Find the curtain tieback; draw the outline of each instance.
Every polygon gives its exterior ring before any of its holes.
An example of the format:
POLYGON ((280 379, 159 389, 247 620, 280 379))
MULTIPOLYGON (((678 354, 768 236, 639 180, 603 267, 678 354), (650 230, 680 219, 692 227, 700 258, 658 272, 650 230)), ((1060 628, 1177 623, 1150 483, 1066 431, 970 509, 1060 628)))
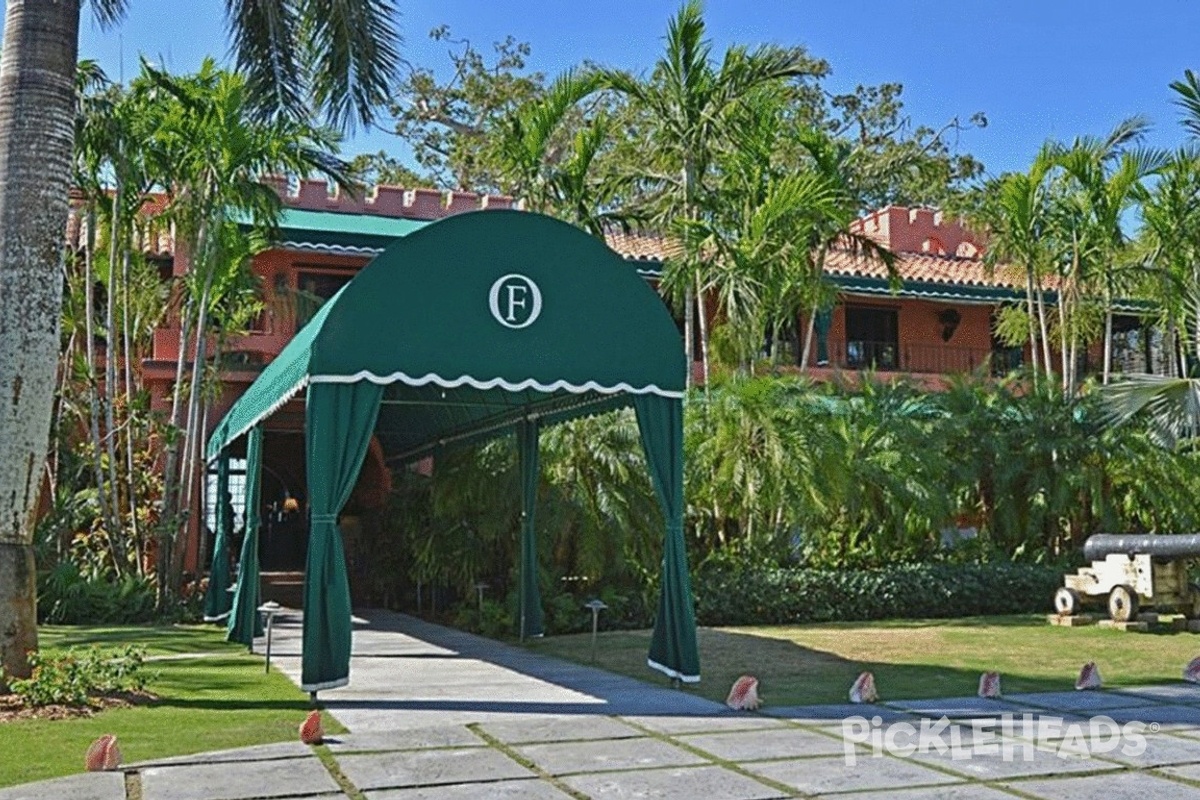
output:
POLYGON ((311 521, 313 524, 328 523, 337 524, 338 514, 323 514, 313 513, 311 516, 311 521))

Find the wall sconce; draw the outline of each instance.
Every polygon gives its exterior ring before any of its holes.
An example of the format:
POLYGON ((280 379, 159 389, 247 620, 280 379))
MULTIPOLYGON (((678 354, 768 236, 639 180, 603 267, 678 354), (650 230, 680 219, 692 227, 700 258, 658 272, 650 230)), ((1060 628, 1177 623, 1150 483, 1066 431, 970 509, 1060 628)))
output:
POLYGON ((299 510, 298 500, 285 491, 285 494, 282 503, 282 509, 284 513, 293 513, 299 510))
POLYGON ((942 327, 941 339, 945 342, 950 341, 961 321, 961 315, 956 309, 950 308, 940 312, 938 316, 938 320, 942 327))

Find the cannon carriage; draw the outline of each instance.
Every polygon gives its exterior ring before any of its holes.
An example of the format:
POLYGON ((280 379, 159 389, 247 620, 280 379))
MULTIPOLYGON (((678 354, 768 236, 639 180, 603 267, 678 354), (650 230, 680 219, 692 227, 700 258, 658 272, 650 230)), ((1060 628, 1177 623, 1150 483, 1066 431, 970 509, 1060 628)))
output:
POLYGON ((1100 534, 1089 537, 1084 547, 1084 556, 1092 564, 1064 577, 1064 586, 1055 593, 1054 602, 1056 612, 1063 616, 1074 616, 1087 606, 1106 606, 1110 617, 1117 622, 1134 621, 1142 608, 1152 608, 1155 612, 1180 614, 1190 619, 1200 619, 1200 588, 1191 582, 1188 570, 1193 562, 1200 559, 1200 534, 1174 535, 1116 535, 1100 534))

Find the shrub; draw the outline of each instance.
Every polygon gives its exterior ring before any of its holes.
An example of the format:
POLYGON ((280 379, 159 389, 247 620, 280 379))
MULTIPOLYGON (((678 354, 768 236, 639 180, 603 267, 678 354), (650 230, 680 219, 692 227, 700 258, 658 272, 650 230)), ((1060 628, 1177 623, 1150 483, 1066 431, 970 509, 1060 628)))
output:
POLYGON ((40 622, 44 624, 133 624, 149 622, 155 619, 155 587, 149 579, 129 575, 119 579, 89 578, 82 575, 76 565, 66 560, 39 578, 38 605, 40 622))
POLYGON ((65 651, 34 651, 28 655, 33 674, 27 679, 9 678, 7 682, 12 690, 28 706, 58 705, 87 705, 91 697, 121 692, 142 691, 148 680, 142 669, 145 655, 143 649, 130 645, 122 650, 105 652, 95 647, 85 650, 72 648, 65 651))
POLYGON ((910 564, 875 570, 834 570, 795 568, 771 568, 758 565, 741 568, 724 564, 700 569, 694 580, 698 623, 705 625, 789 624, 811 622, 952 617, 1035 612, 1049 610, 1051 597, 1062 580, 1062 569, 1044 565, 1002 562, 977 564, 910 564))

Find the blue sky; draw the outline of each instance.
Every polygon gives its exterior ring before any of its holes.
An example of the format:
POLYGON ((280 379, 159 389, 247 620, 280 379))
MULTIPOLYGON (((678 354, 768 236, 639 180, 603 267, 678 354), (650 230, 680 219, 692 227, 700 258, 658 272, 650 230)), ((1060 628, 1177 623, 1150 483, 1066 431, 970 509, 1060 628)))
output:
MULTIPOLYGON (((1188 68, 1200 70, 1200 4, 1186 0, 1151 0, 1139 4, 1109 0, 857 0, 708 0, 706 17, 717 51, 732 43, 800 44, 831 63, 834 74, 827 84, 832 91, 849 91, 858 83, 903 82, 907 109, 915 122, 934 126, 981 111, 989 118, 988 128, 964 133, 959 147, 981 158, 991 173, 1025 168, 1044 139, 1103 133, 1124 117, 1143 112, 1156 123, 1150 144, 1173 147, 1182 140, 1168 85, 1188 68)), ((455 34, 483 47, 510 34, 532 45, 531 67, 551 74, 585 60, 636 71, 648 69, 660 52, 667 19, 679 5, 675 0, 525 0, 519 3, 470 0, 399 0, 405 57, 417 63, 444 68, 446 45, 428 40, 429 29, 446 22, 455 34)), ((206 54, 225 58, 227 43, 220 0, 132 0, 129 16, 119 28, 102 33, 86 15, 80 42, 81 57, 98 59, 113 78, 119 74, 123 53, 126 76, 136 71, 138 53, 177 71, 193 69, 206 54)), ((408 149, 394 136, 378 131, 359 135, 346 143, 346 154, 383 149, 403 158, 408 149)))

